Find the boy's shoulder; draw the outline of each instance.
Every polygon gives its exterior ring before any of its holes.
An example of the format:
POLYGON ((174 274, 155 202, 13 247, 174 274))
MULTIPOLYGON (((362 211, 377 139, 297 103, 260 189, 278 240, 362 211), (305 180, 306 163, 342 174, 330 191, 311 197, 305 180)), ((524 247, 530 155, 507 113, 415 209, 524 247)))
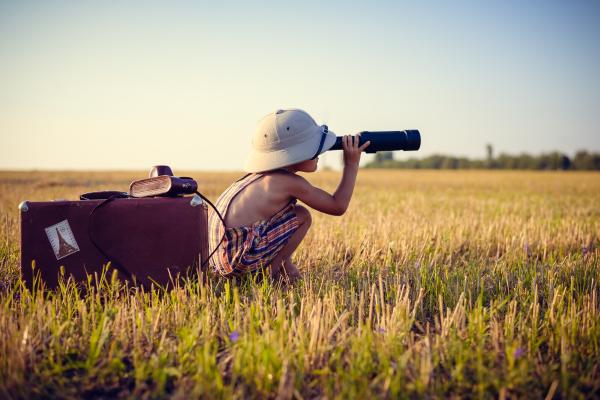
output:
POLYGON ((268 173, 268 174, 265 178, 267 184, 274 189, 289 191, 293 191, 297 188, 303 186, 307 181, 304 177, 288 171, 275 170, 268 173))
POLYGON ((305 181, 305 178, 301 176, 296 174, 296 173, 283 170, 274 170, 267 173, 266 179, 274 182, 283 183, 291 183, 305 181))

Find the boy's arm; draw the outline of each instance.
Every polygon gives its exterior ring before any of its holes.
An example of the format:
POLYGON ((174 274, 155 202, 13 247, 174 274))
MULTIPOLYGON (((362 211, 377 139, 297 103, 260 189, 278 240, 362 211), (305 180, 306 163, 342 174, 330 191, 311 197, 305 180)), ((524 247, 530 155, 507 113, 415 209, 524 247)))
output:
POLYGON ((361 152, 371 143, 369 141, 358 147, 359 135, 354 136, 344 136, 342 142, 344 153, 344 164, 343 175, 339 185, 333 195, 330 194, 319 188, 312 186, 305 178, 298 176, 294 176, 290 183, 289 191, 291 195, 302 201, 310 207, 324 213, 332 215, 340 215, 344 214, 348 207, 353 191, 355 184, 361 152))

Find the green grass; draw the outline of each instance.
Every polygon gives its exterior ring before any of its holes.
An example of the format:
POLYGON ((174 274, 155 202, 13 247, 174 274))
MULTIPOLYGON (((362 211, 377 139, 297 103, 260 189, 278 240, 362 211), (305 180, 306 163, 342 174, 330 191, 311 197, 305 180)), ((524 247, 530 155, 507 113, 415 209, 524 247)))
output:
MULTIPOLYGON (((124 189, 137 174, 47 173, 0 173, 0 216, 6 236, 0 247, 0 397, 19 398, 47 397, 222 398, 408 398, 425 397, 512 398, 600 398, 600 306, 599 293, 600 175, 592 173, 457 172, 361 171, 349 213, 338 219, 313 213, 313 226, 294 258, 305 278, 294 288, 284 288, 265 281, 187 280, 171 291, 135 289, 115 280, 110 271, 78 286, 66 278, 56 291, 28 290, 18 278, 18 201, 74 197, 80 192, 104 188, 124 189)), ((209 197, 214 198, 238 175, 191 173, 209 197)), ((336 186, 336 173, 320 173, 308 178, 330 190, 336 186)))

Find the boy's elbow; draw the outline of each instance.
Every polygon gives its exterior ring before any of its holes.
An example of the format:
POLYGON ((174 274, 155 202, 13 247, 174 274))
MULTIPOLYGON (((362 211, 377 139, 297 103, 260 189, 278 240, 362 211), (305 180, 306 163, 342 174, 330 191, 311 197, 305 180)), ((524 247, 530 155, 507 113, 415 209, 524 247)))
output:
POLYGON ((347 207, 347 206, 338 206, 333 210, 332 215, 337 216, 341 216, 346 213, 347 207))

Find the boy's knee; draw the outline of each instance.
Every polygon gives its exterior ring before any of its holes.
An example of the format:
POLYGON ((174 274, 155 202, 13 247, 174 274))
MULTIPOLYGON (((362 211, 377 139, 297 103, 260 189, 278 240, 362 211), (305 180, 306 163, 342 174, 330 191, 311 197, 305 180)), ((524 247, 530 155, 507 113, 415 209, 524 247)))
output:
POLYGON ((310 213, 307 208, 304 207, 296 204, 295 209, 296 215, 300 220, 303 225, 311 226, 312 218, 310 213))

